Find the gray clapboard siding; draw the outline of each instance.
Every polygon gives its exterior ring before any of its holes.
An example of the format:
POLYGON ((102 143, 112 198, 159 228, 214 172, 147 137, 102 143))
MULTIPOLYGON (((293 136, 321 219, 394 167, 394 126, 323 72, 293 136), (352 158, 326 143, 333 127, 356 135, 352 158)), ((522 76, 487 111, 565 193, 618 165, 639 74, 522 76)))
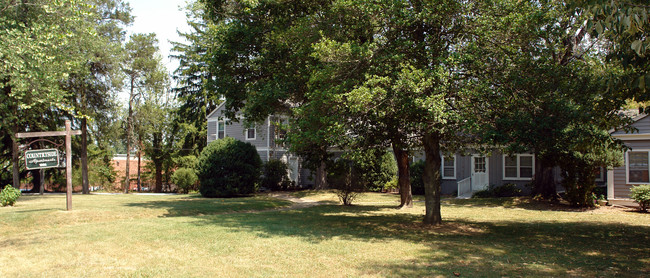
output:
MULTIPOLYGON (((627 159, 623 166, 614 168, 614 198, 630 198, 630 189, 633 185, 631 184, 627 184, 627 179, 626 166, 628 162, 627 159)), ((625 145, 631 148, 632 151, 636 150, 645 149, 650 149, 650 140, 632 140, 623 142, 625 145)), ((647 117, 643 119, 649 119, 647 117)))
MULTIPOLYGON (((636 128, 639 131, 631 134, 650 134, 650 115, 646 115, 644 116, 643 116, 631 125, 631 126, 636 128)), ((620 130, 617 131, 611 134, 614 135, 619 135, 626 134, 624 131, 620 130)))

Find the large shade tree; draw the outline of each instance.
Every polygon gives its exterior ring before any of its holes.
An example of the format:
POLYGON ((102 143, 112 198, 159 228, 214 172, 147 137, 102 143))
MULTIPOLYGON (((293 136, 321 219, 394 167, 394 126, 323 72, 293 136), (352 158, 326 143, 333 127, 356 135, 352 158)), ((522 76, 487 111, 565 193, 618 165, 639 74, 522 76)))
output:
POLYGON ((0 96, 0 109, 2 113, 0 129, 3 147, 3 158, 11 154, 12 164, 3 159, 2 168, 7 168, 14 164, 12 178, 15 187, 19 184, 18 154, 15 133, 25 131, 51 130, 60 126, 64 116, 76 116, 89 113, 76 107, 74 92, 65 87, 65 83, 78 77, 93 75, 92 63, 99 60, 94 56, 103 46, 92 42, 105 42, 103 35, 98 32, 103 24, 97 12, 98 8, 85 2, 72 0, 54 1, 25 0, 27 1, 0 1, 0 36, 3 38, 0 43, 0 86, 3 92, 0 96))

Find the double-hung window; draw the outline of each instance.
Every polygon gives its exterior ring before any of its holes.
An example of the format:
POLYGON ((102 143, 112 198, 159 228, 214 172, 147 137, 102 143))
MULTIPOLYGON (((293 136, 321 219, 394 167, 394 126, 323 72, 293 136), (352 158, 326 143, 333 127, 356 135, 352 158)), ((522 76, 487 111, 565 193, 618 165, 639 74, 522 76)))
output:
POLYGON ((627 184, 645 184, 650 183, 650 179, 649 175, 650 171, 650 150, 636 150, 627 152, 626 164, 627 166, 627 184))
POLYGON ((532 180, 534 173, 534 154, 517 154, 515 155, 503 155, 503 180, 532 180))
POLYGON ((454 179, 456 178, 455 163, 455 158, 452 154, 452 156, 443 156, 442 159, 442 178, 445 179, 454 179))
POLYGON ((221 120, 217 122, 217 139, 223 139, 225 136, 225 121, 221 120))
POLYGON ((256 130, 253 126, 252 128, 248 128, 245 130, 246 136, 246 140, 255 140, 256 138, 256 130))

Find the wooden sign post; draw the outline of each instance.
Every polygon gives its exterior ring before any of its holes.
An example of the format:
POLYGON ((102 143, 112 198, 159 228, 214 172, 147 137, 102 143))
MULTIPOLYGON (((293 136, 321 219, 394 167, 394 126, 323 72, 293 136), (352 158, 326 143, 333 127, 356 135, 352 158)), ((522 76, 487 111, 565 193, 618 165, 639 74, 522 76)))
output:
POLYGON ((71 200, 72 190, 72 173, 71 142, 71 135, 80 135, 82 131, 74 130, 76 131, 71 130, 71 123, 68 119, 65 122, 65 131, 41 132, 34 132, 16 133, 16 138, 23 138, 44 137, 65 136, 66 170, 66 208, 68 211, 72 210, 72 204, 71 200))

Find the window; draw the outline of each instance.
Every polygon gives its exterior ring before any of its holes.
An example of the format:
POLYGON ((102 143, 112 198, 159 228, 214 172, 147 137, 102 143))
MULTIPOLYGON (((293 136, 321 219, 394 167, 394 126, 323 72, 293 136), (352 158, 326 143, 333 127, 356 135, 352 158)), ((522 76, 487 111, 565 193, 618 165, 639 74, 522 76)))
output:
POLYGON ((256 129, 254 128, 247 128, 245 132, 246 132, 246 140, 255 140, 256 138, 256 129))
POLYGON ((595 181, 599 182, 603 182, 604 180, 604 176, 605 168, 603 167, 596 167, 595 172, 595 181))
POLYGON ((635 184, 648 183, 650 182, 649 175, 650 171, 649 162, 649 151, 631 151, 627 153, 627 184, 635 184))
POLYGON ((223 139, 225 136, 225 122, 223 121, 218 121, 217 124, 217 139, 223 139))
POLYGON ((474 157, 474 173, 483 173, 487 172, 487 170, 486 157, 482 156, 478 157, 474 157))
POLYGON ((503 158, 503 180, 531 180, 534 175, 534 155, 530 154, 517 154, 512 156, 504 155, 503 158))
POLYGON ((442 161, 442 175, 443 179, 454 179, 456 178, 455 167, 455 157, 453 156, 443 156, 442 161))

